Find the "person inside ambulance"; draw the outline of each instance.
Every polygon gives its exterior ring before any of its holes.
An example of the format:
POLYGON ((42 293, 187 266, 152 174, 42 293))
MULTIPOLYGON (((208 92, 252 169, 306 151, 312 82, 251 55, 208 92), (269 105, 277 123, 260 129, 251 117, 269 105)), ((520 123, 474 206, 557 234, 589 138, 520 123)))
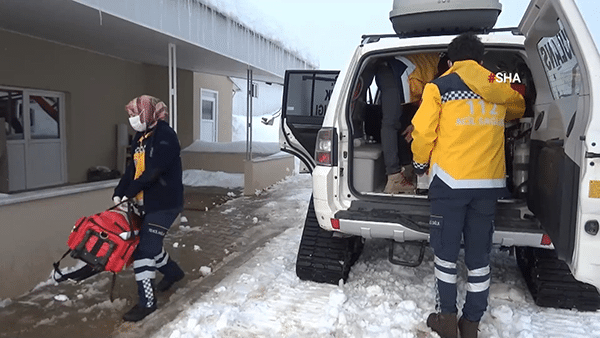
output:
POLYGON ((168 116, 167 106, 157 98, 145 94, 134 99, 126 105, 130 124, 136 132, 131 146, 132 160, 114 191, 113 200, 117 204, 131 198, 141 211, 143 220, 140 232, 140 242, 134 253, 133 267, 138 289, 139 302, 122 317, 126 321, 139 321, 157 309, 154 282, 157 270, 163 274, 163 278, 156 286, 156 291, 165 291, 184 277, 184 272, 163 248, 163 239, 183 208, 183 196, 182 167, 180 155, 180 145, 177 135, 167 122, 168 116))
POLYGON ((437 302, 437 312, 429 315, 426 324, 442 337, 457 337, 458 330, 463 338, 477 337, 479 322, 487 307, 491 273, 489 264, 497 199, 508 196, 506 185, 504 138, 505 122, 522 116, 525 110, 525 100, 520 93, 512 89, 509 83, 491 81, 495 74, 483 67, 484 46, 477 36, 471 33, 464 33, 455 38, 448 47, 449 70, 425 86, 421 105, 413 119, 412 143, 414 171, 418 176, 430 170, 432 178, 429 188, 430 211, 430 243, 434 251, 434 273, 436 278, 437 302), (464 239, 465 261, 467 268, 467 294, 461 317, 457 324, 457 261, 462 239, 464 239))
POLYGON ((425 84, 433 80, 438 72, 438 64, 441 56, 437 52, 406 55, 387 59, 379 64, 376 71, 375 80, 380 91, 382 119, 381 124, 381 143, 387 179, 387 183, 383 192, 388 194, 411 193, 415 192, 414 176, 411 163, 412 155, 409 144, 404 137, 400 137, 400 133, 410 134, 410 121, 420 102, 425 84))

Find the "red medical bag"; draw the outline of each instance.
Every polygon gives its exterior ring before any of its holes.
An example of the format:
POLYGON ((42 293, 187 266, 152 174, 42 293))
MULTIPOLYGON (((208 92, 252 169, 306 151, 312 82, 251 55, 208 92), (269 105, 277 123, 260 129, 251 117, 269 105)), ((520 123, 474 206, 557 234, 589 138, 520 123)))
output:
POLYGON ((87 217, 82 217, 78 220, 69 236, 67 243, 72 257, 83 261, 96 271, 109 271, 118 273, 133 262, 133 253, 139 242, 139 237, 133 233, 140 230, 141 220, 134 212, 127 212, 114 207, 103 212, 87 217))

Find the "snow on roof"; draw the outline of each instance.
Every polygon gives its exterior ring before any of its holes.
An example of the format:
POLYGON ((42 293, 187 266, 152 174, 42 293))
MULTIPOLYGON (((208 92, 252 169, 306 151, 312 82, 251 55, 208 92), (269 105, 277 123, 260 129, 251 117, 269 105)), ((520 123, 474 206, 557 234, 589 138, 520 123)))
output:
POLYGON ((292 41, 291 37, 284 34, 287 30, 277 20, 277 18, 267 17, 264 13, 260 13, 258 9, 254 8, 247 0, 195 0, 208 6, 239 23, 246 26, 253 31, 276 43, 280 44, 282 48, 286 49, 304 59, 318 68, 320 62, 306 49, 301 49, 298 41, 292 41))

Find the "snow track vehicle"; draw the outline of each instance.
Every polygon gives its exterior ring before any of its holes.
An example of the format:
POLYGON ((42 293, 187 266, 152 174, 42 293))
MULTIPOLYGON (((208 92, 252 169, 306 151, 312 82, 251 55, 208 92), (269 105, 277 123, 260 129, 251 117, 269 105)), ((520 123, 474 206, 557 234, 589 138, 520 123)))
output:
POLYGON ((281 149, 298 157, 313 177, 313 192, 298 253, 296 272, 301 279, 337 284, 340 279, 346 280, 351 267, 359 256, 365 239, 377 238, 390 239, 390 260, 395 264, 419 265, 429 238, 429 203, 427 195, 417 189, 409 194, 387 194, 383 192, 386 178, 380 141, 381 109, 380 90, 374 80, 376 65, 383 59, 401 57, 417 53, 443 53, 456 34, 466 31, 476 31, 486 48, 483 66, 497 75, 489 81, 508 81, 522 85, 527 106, 524 118, 505 124, 506 178, 511 197, 499 200, 495 222, 494 245, 514 249, 517 262, 538 305, 585 310, 600 309, 600 261, 596 256, 600 248, 600 78, 594 72, 600 69, 600 56, 574 0, 532 0, 517 28, 493 29, 501 7, 498 1, 396 1, 390 16, 397 33, 388 35, 365 35, 344 71, 292 70, 286 71, 282 114, 281 149), (395 257, 393 248, 399 244, 414 244, 422 252, 415 260, 407 261, 395 257), (462 25, 453 26, 455 16, 450 13, 460 13, 462 25), (436 23, 419 27, 419 22, 436 23))

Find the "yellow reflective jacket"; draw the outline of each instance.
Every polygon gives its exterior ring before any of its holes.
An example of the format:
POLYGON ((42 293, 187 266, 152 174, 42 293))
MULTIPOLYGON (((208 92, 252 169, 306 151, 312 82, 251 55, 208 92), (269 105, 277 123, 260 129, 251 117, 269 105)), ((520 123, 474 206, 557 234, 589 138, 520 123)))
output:
POLYGON ((440 58, 439 53, 426 53, 407 55, 406 58, 415 65, 415 69, 408 75, 408 80, 410 91, 410 97, 407 103, 416 102, 420 101, 423 93, 424 87, 428 82, 434 79, 438 71, 438 65, 440 58))
POLYGON ((496 82, 495 75, 474 60, 456 61, 451 68, 439 78, 426 85, 424 91, 421 105, 412 121, 414 127, 412 147, 414 166, 418 169, 430 169, 432 178, 436 176, 453 189, 493 188, 502 188, 506 185, 505 176, 504 131, 506 121, 522 117, 525 110, 525 101, 521 94, 511 88, 509 83, 496 82))

